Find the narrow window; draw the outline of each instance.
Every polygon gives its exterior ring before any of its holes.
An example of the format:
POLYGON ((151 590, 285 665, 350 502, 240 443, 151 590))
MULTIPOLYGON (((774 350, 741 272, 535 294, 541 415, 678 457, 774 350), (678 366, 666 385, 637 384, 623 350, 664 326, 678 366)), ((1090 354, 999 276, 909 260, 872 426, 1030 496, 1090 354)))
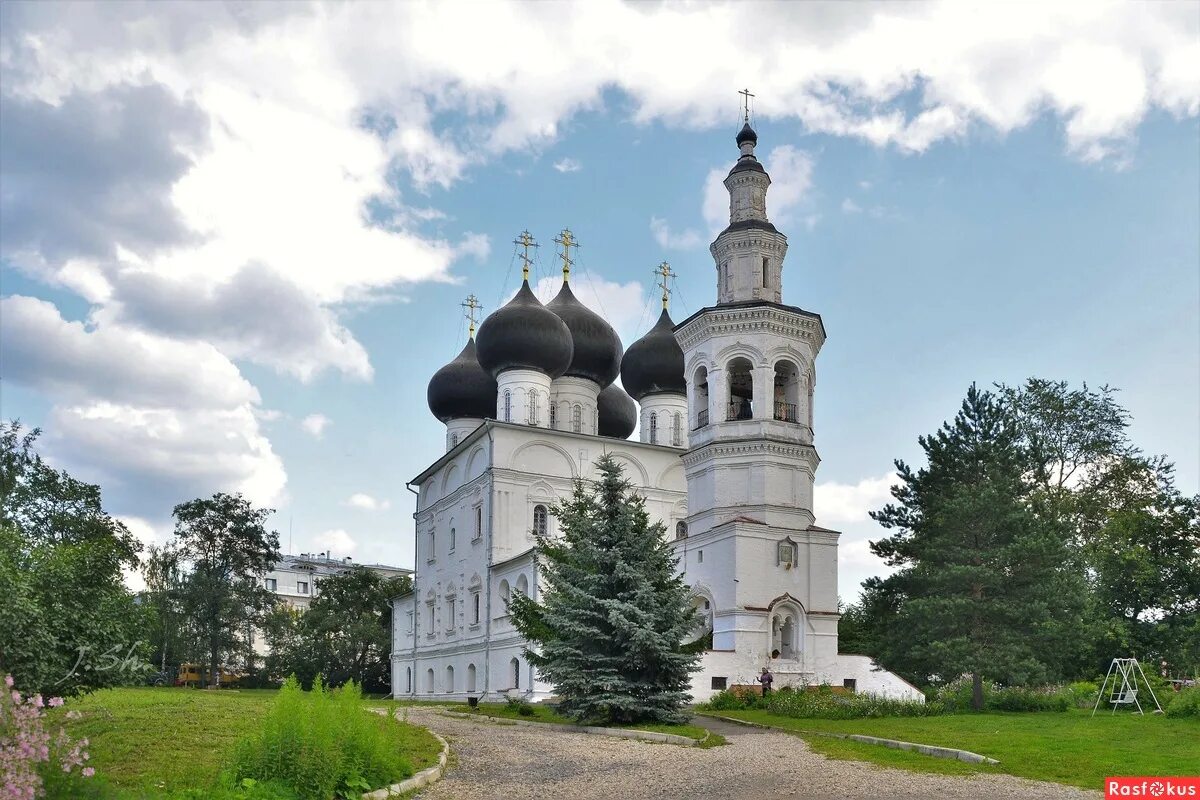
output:
POLYGON ((697 550, 697 562, 699 563, 703 563, 703 551, 701 550, 697 550))
POLYGON ((649 424, 649 441, 652 445, 657 443, 657 414, 653 411, 650 415, 649 424))
POLYGON ((430 530, 428 539, 429 543, 429 551, 427 555, 427 561, 431 562, 435 559, 436 553, 436 534, 435 530, 430 530))
POLYGON ((456 529, 451 526, 449 537, 449 546, 448 548, 449 552, 454 552, 456 544, 456 529))
POLYGON ((577 433, 581 433, 582 419, 582 408, 580 404, 575 404, 572 410, 572 430, 577 433))
POLYGON ((407 632, 412 633, 414 629, 414 612, 410 610, 406 613, 407 619, 407 632))
POLYGON ((557 430, 557 408, 555 403, 551 403, 549 409, 549 424, 551 429, 557 430))
POLYGON ((684 521, 678 521, 676 527, 676 538, 679 539, 686 538, 687 534, 687 523, 684 521))
POLYGON ((517 658, 513 658, 510 663, 512 671, 513 685, 514 689, 520 689, 520 663, 517 658))
POLYGON ((545 537, 548 529, 548 513, 545 505, 538 505, 534 507, 533 518, 533 529, 535 536, 545 537))
POLYGON ((528 424, 533 425, 537 425, 539 418, 539 393, 531 391, 529 394, 529 403, 528 424))
POLYGON ((504 393, 504 422, 511 422, 511 391, 507 390, 504 393))
POLYGON ((678 447, 682 446, 682 420, 680 411, 674 413, 672 423, 672 445, 678 447))
POLYGON ((476 506, 474 510, 475 517, 474 534, 474 539, 479 539, 482 535, 482 506, 476 506))
POLYGON ((456 617, 456 600, 452 598, 448 600, 448 610, 447 631, 453 631, 455 627, 456 617))
POLYGON ((435 630, 436 625, 435 620, 435 606, 433 602, 428 602, 428 628, 431 635, 435 630))
POLYGON ((766 258, 762 258, 762 284, 763 288, 768 288, 770 284, 769 273, 769 260, 766 258))
POLYGON ((729 262, 726 262, 723 266, 725 290, 727 292, 731 291, 732 283, 732 276, 729 262))
POLYGON ((451 435, 451 448, 457 446, 459 440, 459 436, 458 432, 451 435))
POLYGON ((480 594, 476 592, 472 594, 473 606, 473 616, 472 618, 473 624, 478 624, 480 620, 480 594))
POLYGON ((408 667, 406 670, 406 693, 412 693, 412 668, 408 667))

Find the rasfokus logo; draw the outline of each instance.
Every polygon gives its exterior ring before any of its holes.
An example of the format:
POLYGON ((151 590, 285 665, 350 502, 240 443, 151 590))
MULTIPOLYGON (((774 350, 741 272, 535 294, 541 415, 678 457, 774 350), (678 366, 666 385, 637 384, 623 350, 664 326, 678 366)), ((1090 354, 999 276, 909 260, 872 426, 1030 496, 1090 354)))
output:
POLYGON ((1116 798, 1194 798, 1200 799, 1200 777, 1105 777, 1105 800, 1116 798))

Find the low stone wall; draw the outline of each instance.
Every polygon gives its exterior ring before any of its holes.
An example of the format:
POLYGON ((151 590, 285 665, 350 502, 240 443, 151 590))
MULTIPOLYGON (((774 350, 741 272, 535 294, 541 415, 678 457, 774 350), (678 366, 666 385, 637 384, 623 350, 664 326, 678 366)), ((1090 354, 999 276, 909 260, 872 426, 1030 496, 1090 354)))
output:
POLYGON ((973 752, 956 749, 855 734, 845 734, 821 731, 788 729, 776 727, 711 713, 699 713, 700 716, 706 716, 746 726, 785 732, 799 733, 851 740, 865 743, 918 752, 934 757, 958 760, 970 763, 999 764, 999 761, 973 752))
POLYGON ((707 739, 707 735, 702 739, 694 739, 680 735, 638 730, 539 722, 493 717, 482 714, 457 712, 446 710, 436 711, 441 715, 505 725, 524 726, 565 732, 600 735, 659 743, 666 743, 687 746, 697 746, 707 739))
MULTIPOLYGON (((437 763, 398 783, 362 794, 363 800, 384 800, 391 797, 403 795, 434 783, 441 779, 445 771, 448 757, 449 747, 448 743, 442 736, 431 730, 425 729, 441 743, 441 750, 437 763)), ((375 713, 386 714, 386 710, 370 709, 375 713)))

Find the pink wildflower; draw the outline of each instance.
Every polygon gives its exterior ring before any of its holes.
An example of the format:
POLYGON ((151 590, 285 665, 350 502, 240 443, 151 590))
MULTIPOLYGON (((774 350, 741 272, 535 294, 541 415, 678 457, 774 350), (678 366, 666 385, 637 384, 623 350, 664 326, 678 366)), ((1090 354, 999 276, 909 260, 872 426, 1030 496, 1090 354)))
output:
POLYGON ((14 678, 10 675, 5 675, 5 684, 7 688, 12 688, 14 684, 14 678))
POLYGON ((63 698, 59 697, 52 697, 49 701, 49 707, 60 707, 64 704, 63 698))
POLYGON ((94 776, 95 772, 94 768, 90 767, 85 767, 82 771, 83 776, 89 778, 94 776))

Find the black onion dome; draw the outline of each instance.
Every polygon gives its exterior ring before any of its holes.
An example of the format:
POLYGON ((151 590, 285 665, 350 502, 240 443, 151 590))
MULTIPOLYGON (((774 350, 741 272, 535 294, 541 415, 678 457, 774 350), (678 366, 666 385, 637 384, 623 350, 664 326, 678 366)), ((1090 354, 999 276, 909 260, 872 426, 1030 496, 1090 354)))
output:
POLYGON ((633 400, 621 387, 614 383, 606 387, 599 393, 597 402, 598 416, 598 435, 614 438, 626 439, 633 433, 637 422, 637 407, 633 400))
POLYGON ((616 332, 605 320, 582 304, 574 295, 565 280, 557 296, 545 306, 554 313, 566 324, 571 334, 573 345, 573 357, 564 375, 589 379, 604 387, 612 383, 620 372, 623 348, 616 332))
POLYGON ((747 121, 736 137, 736 143, 739 147, 746 142, 750 142, 756 145, 757 143, 757 135, 747 121))
POLYGON ((684 377, 684 354, 673 333, 674 324, 665 308, 656 325, 644 336, 632 344, 625 354, 621 366, 621 382, 630 395, 638 401, 649 395, 663 393, 686 394, 686 385, 684 377))
POLYGON ((442 422, 464 418, 494 418, 497 406, 497 383, 481 366, 478 360, 475 340, 471 339, 456 358, 438 370, 430 380, 427 391, 427 399, 430 410, 442 422))
POLYGON ((538 301, 526 280, 517 294, 510 302, 490 315, 482 324, 477 335, 478 359, 484 370, 494 377, 509 369, 528 369, 540 371, 554 378, 560 377, 571 364, 573 352, 571 332, 562 320, 538 301))

